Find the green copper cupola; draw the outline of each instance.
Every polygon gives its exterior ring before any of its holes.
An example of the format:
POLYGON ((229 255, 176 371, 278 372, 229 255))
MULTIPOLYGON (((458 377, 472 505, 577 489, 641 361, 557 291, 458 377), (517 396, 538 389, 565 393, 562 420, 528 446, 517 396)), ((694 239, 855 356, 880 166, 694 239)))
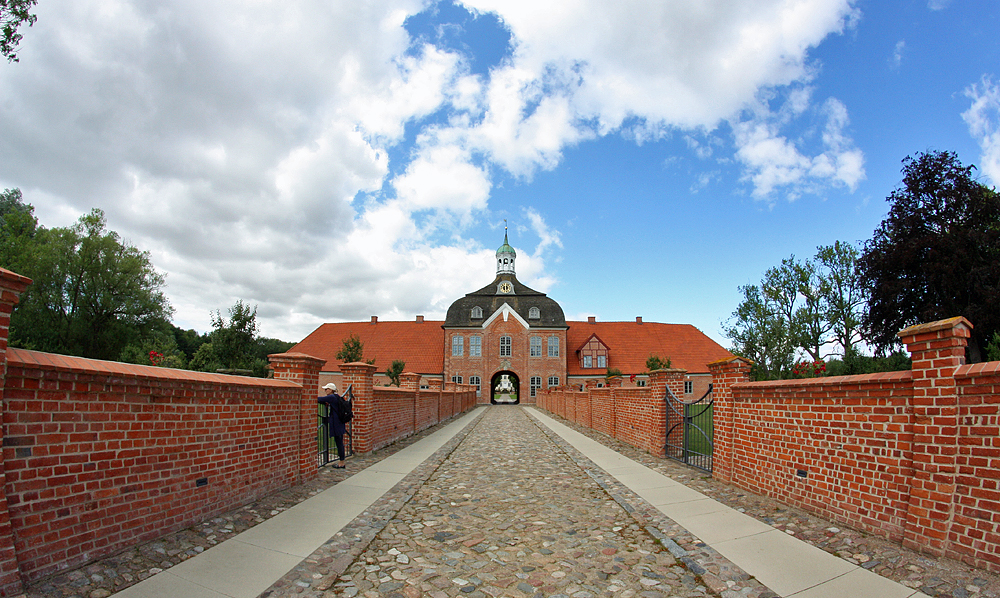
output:
POLYGON ((507 274, 511 275, 515 275, 515 269, 514 264, 516 256, 515 250, 509 245, 506 228, 505 233, 504 242, 496 252, 497 264, 497 275, 507 274))

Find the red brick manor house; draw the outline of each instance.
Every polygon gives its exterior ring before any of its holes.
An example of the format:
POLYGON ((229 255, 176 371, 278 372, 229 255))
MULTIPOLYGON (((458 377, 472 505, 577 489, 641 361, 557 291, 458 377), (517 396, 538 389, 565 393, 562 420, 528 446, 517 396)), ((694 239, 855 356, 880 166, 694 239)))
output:
MULTIPOLYGON (((711 377, 707 364, 732 355, 692 325, 643 322, 641 317, 628 322, 567 321, 559 304, 544 293, 531 289, 518 281, 515 272, 516 251, 509 245, 506 232, 504 242, 496 252, 496 277, 491 283, 453 302, 444 321, 429 321, 418 315, 414 321, 380 321, 374 315, 369 322, 328 323, 321 326, 290 350, 327 360, 320 374, 320 384, 340 380, 338 352, 349 335, 356 334, 364 344, 366 357, 375 356, 377 372, 384 372, 394 360, 404 360, 407 372, 420 373, 422 387, 453 383, 477 386, 479 402, 504 401, 534 403, 537 393, 549 387, 598 387, 606 385, 608 369, 620 370, 624 386, 645 386, 648 379, 646 361, 652 354, 671 361, 671 367, 686 370, 685 396, 697 398, 707 390, 711 377)), ((378 383, 388 383, 388 378, 380 374, 378 383)))

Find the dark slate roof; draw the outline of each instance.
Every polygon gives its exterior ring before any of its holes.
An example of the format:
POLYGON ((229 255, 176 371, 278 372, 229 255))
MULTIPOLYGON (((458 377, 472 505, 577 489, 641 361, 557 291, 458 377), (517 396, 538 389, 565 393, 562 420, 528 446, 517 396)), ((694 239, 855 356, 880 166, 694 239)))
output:
POLYGON ((506 303, 532 327, 566 327, 565 315, 558 303, 543 293, 534 290, 517 281, 515 276, 504 274, 496 277, 492 283, 455 301, 448 309, 444 327, 479 327, 506 303), (497 288, 503 280, 511 282, 514 290, 513 294, 498 294, 497 288), (474 319, 470 316, 475 305, 483 309, 483 317, 474 319), (529 312, 532 307, 538 307, 540 317, 536 319, 529 318, 529 312))

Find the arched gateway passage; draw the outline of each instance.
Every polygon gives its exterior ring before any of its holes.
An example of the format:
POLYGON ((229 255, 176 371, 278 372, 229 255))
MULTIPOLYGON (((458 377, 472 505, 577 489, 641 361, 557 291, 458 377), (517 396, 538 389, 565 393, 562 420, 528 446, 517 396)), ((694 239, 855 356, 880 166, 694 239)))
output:
POLYGON ((500 371, 493 375, 490 386, 491 392, 491 404, 519 404, 519 380, 517 375, 511 371, 500 371))

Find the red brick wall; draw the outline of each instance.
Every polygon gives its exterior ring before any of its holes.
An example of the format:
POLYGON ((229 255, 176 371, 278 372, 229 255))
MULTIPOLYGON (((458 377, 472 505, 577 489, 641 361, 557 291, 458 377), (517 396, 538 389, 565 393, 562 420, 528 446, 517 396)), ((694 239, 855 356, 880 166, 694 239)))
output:
MULTIPOLYGON (((302 387, 292 382, 235 377, 105 362, 11 349, 7 355, 3 411, 5 491, 21 575, 26 582, 112 553, 123 548, 187 526, 295 483, 302 477, 300 458, 302 387)), ((315 445, 311 464, 315 471, 315 445)))
MULTIPOLYGON (((898 541, 902 540, 909 500, 909 484, 912 477, 912 422, 908 388, 910 372, 742 384, 734 387, 730 424, 733 438, 728 456, 715 460, 714 467, 726 470, 728 481, 759 494, 766 495, 802 507, 836 521, 898 541)), ((724 427, 716 410, 715 435, 724 427)), ((715 409, 720 410, 720 400, 716 397, 715 409)))
POLYGON ((610 385, 599 388, 590 387, 582 391, 574 390, 564 386, 539 392, 539 407, 576 423, 602 432, 638 448, 657 455, 664 455, 666 415, 665 389, 669 385, 677 397, 682 395, 685 371, 681 370, 661 370, 651 374, 649 387, 622 387, 620 379, 611 381, 610 385))
POLYGON ((474 386, 446 383, 442 389, 439 380, 429 380, 429 389, 419 389, 419 374, 408 373, 402 374, 400 387, 374 387, 375 366, 362 363, 351 363, 340 365, 344 384, 343 393, 352 384, 354 396, 352 428, 354 450, 361 452, 368 452, 383 447, 475 407, 476 403, 476 390, 474 386))
POLYGON ((738 357, 710 365, 715 379, 715 433, 714 476, 744 487, 935 556, 947 556, 993 571, 1000 571, 1000 411, 1000 363, 964 365, 964 350, 972 325, 962 317, 907 328, 899 334, 913 360, 912 372, 756 383, 746 382, 749 365, 738 357))
POLYGON ((948 547, 945 553, 950 557, 963 560, 977 567, 1000 570, 1000 361, 961 367, 956 373, 960 393, 956 489, 954 515, 948 538, 948 547))

